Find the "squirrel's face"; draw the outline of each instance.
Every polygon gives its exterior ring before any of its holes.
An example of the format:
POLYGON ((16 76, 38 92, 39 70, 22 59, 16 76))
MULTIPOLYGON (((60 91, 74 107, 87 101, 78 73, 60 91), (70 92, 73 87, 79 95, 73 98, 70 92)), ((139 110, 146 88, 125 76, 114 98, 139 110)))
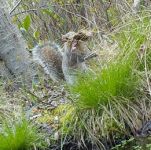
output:
POLYGON ((71 52, 75 51, 74 52, 78 51, 76 52, 84 51, 84 48, 85 42, 89 40, 90 38, 91 36, 92 38, 92 32, 83 30, 84 31, 80 31, 76 33, 74 32, 69 32, 66 34, 62 36, 62 41, 64 42, 64 46, 65 44, 67 48, 68 46, 68 50, 72 51, 71 52))

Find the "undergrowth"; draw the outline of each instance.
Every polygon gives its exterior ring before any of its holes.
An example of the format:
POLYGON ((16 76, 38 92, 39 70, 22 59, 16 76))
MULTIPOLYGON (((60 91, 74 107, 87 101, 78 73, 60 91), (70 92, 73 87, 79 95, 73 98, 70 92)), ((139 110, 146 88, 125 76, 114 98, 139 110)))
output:
POLYGON ((43 148, 42 147, 45 145, 42 145, 42 137, 40 133, 39 134, 36 127, 35 127, 25 119, 18 120, 20 121, 15 120, 15 122, 9 121, 7 120, 2 123, 2 127, 0 133, 0 149, 3 150, 30 150, 35 149, 39 147, 43 148))
MULTIPOLYGON (((69 105, 61 106, 56 109, 55 110, 53 115, 59 117, 59 125, 57 124, 56 130, 61 141, 61 147, 63 150, 63 145, 72 141, 79 144, 76 146, 84 148, 88 146, 88 143, 91 143, 91 148, 88 149, 93 149, 93 145, 97 149, 108 149, 122 143, 124 141, 131 138, 131 136, 138 136, 144 123, 149 120, 151 115, 150 106, 151 106, 150 99, 150 77, 149 72, 151 68, 150 36, 151 30, 151 24, 149 14, 143 13, 139 16, 130 16, 123 18, 123 22, 110 34, 110 38, 118 44, 118 52, 115 57, 108 62, 103 64, 101 70, 96 69, 95 73, 90 73, 79 76, 76 84, 69 87, 70 90, 73 95, 73 102, 69 105), (60 132, 62 136, 60 138, 60 132)), ((41 142, 40 135, 37 130, 28 121, 24 120, 14 123, 8 123, 10 122, 3 123, 0 134, 0 149, 7 150, 26 150, 35 149, 41 147, 41 142)), ((30 99, 37 99, 42 101, 32 94, 31 93, 30 99)), ((46 89, 44 84, 43 88, 46 89)))
POLYGON ((141 129, 146 120, 150 120, 148 113, 150 108, 149 109, 150 103, 150 90, 149 83, 150 79, 149 72, 151 64, 150 57, 150 37, 151 29, 150 14, 142 12, 139 16, 134 16, 134 15, 123 18, 123 22, 117 30, 116 29, 111 33, 110 37, 118 43, 118 51, 117 56, 108 63, 103 64, 101 71, 96 69, 95 76, 93 73, 89 73, 86 75, 79 75, 78 81, 75 85, 70 87, 71 94, 73 92, 74 105, 76 113, 76 123, 71 123, 72 131, 71 133, 75 139, 85 147, 86 140, 98 147, 98 149, 107 149, 113 147, 124 140, 137 135, 141 129), (145 115, 144 112, 148 114, 145 115))
MULTIPOLYGON (((92 74, 91 73, 83 76, 79 76, 77 84, 71 87, 71 92, 79 96, 77 103, 83 108, 93 108, 98 106, 101 104, 107 104, 110 100, 122 97, 132 100, 136 98, 136 92, 138 88, 139 84, 139 76, 138 71, 144 71, 144 55, 150 53, 148 49, 148 45, 150 34, 151 29, 150 28, 150 22, 148 17, 140 16, 142 17, 136 17, 129 19, 132 20, 125 28, 125 26, 118 31, 112 34, 112 38, 118 42, 119 48, 119 52, 116 58, 112 60, 107 64, 104 64, 101 70, 96 72, 96 75, 92 74)), ((151 64, 149 61, 151 57, 147 57, 147 66, 151 64)))

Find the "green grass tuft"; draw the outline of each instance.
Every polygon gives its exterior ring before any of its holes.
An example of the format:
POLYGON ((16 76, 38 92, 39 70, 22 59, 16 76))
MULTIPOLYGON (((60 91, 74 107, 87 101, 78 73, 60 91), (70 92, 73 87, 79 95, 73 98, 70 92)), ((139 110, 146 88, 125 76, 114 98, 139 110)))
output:
POLYGON ((71 89, 72 92, 79 95, 79 99, 77 102, 81 107, 86 108, 91 108, 98 107, 100 104, 103 105, 107 104, 109 100, 110 100, 114 97, 132 97, 135 91, 136 84, 138 79, 137 78, 133 76, 132 67, 132 63, 130 59, 125 62, 124 61, 120 62, 111 63, 107 65, 95 76, 91 74, 87 74, 84 78, 79 77, 78 83, 74 86, 71 89))
POLYGON ((36 148, 36 143, 38 142, 40 137, 37 131, 36 132, 36 128, 31 125, 27 120, 24 119, 20 122, 16 122, 18 123, 11 124, 7 122, 4 123, 2 129, 0 133, 0 150, 28 150, 33 149, 34 145, 36 148))

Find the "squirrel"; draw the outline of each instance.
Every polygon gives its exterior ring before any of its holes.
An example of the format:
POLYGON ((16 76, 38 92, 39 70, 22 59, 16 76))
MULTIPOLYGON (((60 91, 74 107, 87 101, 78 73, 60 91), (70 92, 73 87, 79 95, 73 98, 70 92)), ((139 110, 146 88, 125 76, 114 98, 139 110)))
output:
POLYGON ((53 81, 57 81, 64 80, 69 84, 73 84, 75 82, 75 78, 77 70, 80 71, 86 71, 87 69, 85 62, 87 60, 97 55, 94 53, 88 55, 89 50, 86 45, 85 43, 92 35, 92 33, 87 31, 71 32, 71 31, 66 34, 62 35, 63 47, 64 48, 60 48, 57 44, 53 42, 49 42, 45 44, 40 46, 36 46, 32 51, 33 59, 35 61, 43 67, 46 74, 48 74, 53 81))

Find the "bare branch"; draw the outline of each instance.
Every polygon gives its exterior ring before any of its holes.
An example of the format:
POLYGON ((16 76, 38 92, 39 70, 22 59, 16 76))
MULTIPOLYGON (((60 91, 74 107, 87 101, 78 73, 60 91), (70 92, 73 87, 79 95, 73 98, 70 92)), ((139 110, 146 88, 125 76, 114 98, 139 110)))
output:
POLYGON ((94 57, 97 57, 97 54, 96 53, 92 53, 90 54, 85 57, 84 56, 84 61, 87 60, 88 60, 94 57))
POLYGON ((20 4, 21 4, 22 0, 20 0, 10 12, 9 14, 11 15, 20 4))
POLYGON ((15 14, 10 15, 11 17, 14 16, 21 14, 32 12, 39 11, 36 9, 30 9, 28 10, 22 11, 15 14))

